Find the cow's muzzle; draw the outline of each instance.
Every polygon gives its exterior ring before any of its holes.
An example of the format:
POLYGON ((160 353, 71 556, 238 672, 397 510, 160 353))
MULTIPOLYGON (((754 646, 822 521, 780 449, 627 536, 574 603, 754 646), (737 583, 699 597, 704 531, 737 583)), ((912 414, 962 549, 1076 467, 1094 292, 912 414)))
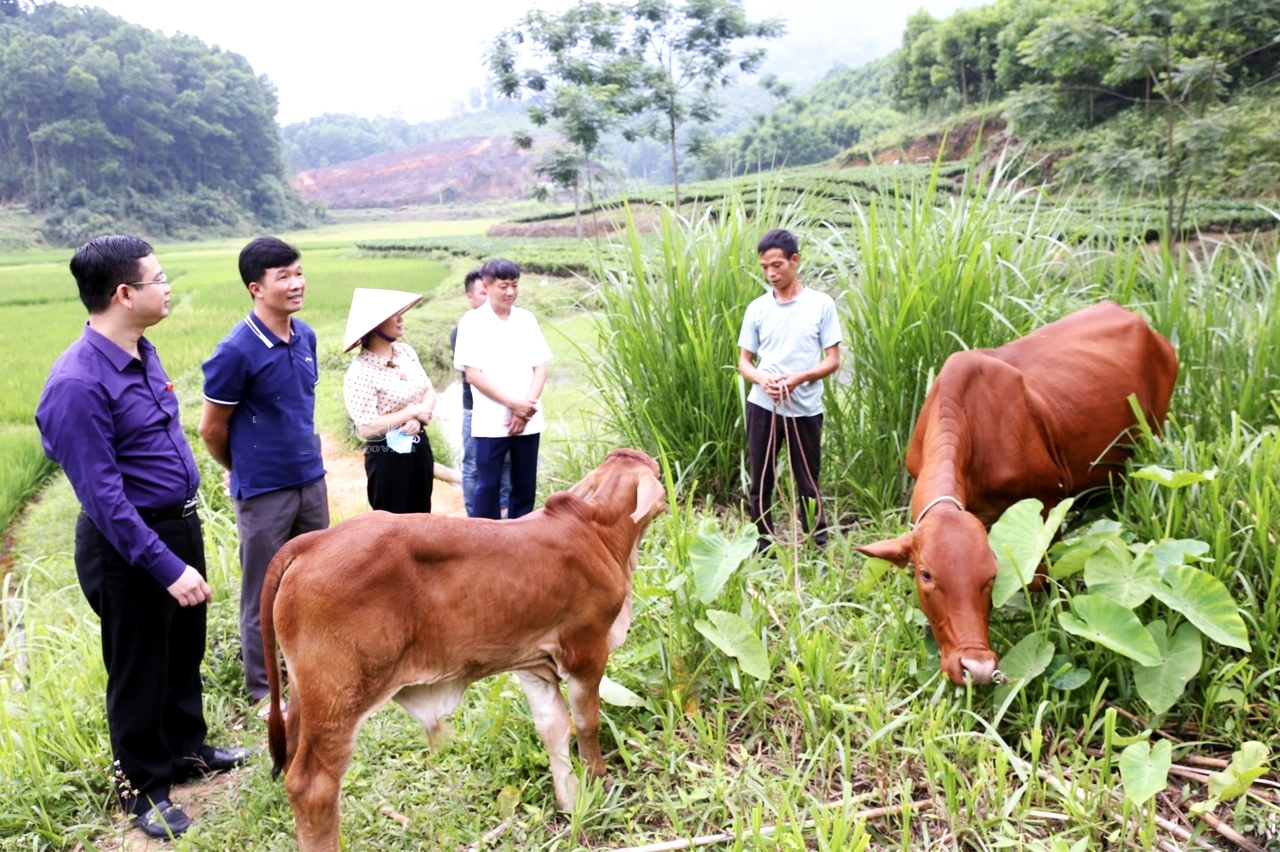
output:
POLYGON ((1007 678, 998 668, 998 657, 987 647, 971 647, 958 650, 944 659, 943 670, 954 683, 961 686, 967 681, 977 685, 1006 682, 1007 678))

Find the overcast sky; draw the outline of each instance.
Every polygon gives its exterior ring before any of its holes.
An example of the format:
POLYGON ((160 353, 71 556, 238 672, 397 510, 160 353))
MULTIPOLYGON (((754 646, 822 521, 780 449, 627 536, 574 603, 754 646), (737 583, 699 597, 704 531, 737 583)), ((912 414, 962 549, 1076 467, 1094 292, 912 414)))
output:
MULTIPOLYGON (((515 23, 530 7, 561 12, 576 0, 373 0, 338 4, 283 2, 277 0, 85 0, 131 22, 172 35, 179 31, 244 56, 259 74, 266 74, 278 89, 280 123, 287 124, 329 112, 374 116, 398 114, 410 122, 448 117, 456 100, 465 100, 471 88, 485 83, 483 52, 499 31, 515 23)), ((857 66, 867 59, 885 55, 900 45, 907 14, 922 6, 939 18, 962 6, 977 6, 982 0, 926 0, 902 4, 880 0, 744 0, 750 20, 778 17, 786 21, 787 36, 767 43, 774 60, 765 69, 792 83, 816 79, 836 63, 857 66)))

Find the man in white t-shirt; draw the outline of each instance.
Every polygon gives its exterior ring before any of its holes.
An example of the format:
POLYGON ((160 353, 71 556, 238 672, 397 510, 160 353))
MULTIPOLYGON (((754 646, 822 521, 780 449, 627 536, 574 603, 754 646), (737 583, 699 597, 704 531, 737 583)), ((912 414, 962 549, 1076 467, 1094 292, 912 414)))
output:
POLYGON ((476 481, 473 501, 475 517, 500 519, 500 484, 504 460, 510 459, 510 492, 507 518, 517 518, 533 510, 536 491, 537 459, 540 435, 546 425, 539 401, 545 382, 551 353, 534 316, 524 309, 513 307, 518 296, 520 269, 513 261, 493 258, 482 266, 482 277, 488 301, 464 315, 457 329, 454 367, 463 371, 473 390, 472 435, 475 441, 476 481))
MULTIPOLYGON (((800 498, 815 503, 814 541, 822 548, 827 540, 825 517, 818 493, 823 405, 823 378, 839 369, 842 333, 834 302, 829 295, 805 287, 798 279, 799 254, 796 237, 784 229, 769 230, 757 245, 761 268, 773 289, 752 301, 746 311, 738 343, 740 349, 739 372, 752 386, 746 404, 749 474, 749 511, 758 528, 758 550, 766 550, 774 538, 770 512, 778 447, 786 441, 790 469, 800 498)), ((810 512, 802 504, 801 519, 806 522, 810 512)))

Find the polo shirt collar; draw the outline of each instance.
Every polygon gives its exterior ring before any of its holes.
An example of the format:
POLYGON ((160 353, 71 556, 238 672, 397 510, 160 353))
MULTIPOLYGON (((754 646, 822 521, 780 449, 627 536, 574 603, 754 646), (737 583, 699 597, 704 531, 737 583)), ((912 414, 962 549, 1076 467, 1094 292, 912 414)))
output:
MULTIPOLYGON (((258 318, 251 312, 246 318, 245 322, 252 332, 268 349, 278 345, 288 345, 269 329, 262 325, 258 318)), ((290 324, 293 322, 290 317, 290 324)))
MULTIPOLYGON (((118 345, 94 329, 86 322, 82 337, 87 343, 97 349, 117 371, 121 372, 136 360, 133 356, 124 350, 118 345)), ((154 350, 153 345, 145 337, 141 337, 138 342, 140 356, 145 362, 154 350)))

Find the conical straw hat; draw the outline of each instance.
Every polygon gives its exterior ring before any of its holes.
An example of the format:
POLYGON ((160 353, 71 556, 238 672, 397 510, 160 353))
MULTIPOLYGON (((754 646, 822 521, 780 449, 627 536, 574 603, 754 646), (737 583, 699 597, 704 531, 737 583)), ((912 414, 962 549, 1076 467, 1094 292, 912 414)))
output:
POLYGON ((344 335, 344 353, 359 345, 364 336, 368 334, 388 319, 420 302, 425 295, 395 290, 357 288, 354 292, 344 335))

